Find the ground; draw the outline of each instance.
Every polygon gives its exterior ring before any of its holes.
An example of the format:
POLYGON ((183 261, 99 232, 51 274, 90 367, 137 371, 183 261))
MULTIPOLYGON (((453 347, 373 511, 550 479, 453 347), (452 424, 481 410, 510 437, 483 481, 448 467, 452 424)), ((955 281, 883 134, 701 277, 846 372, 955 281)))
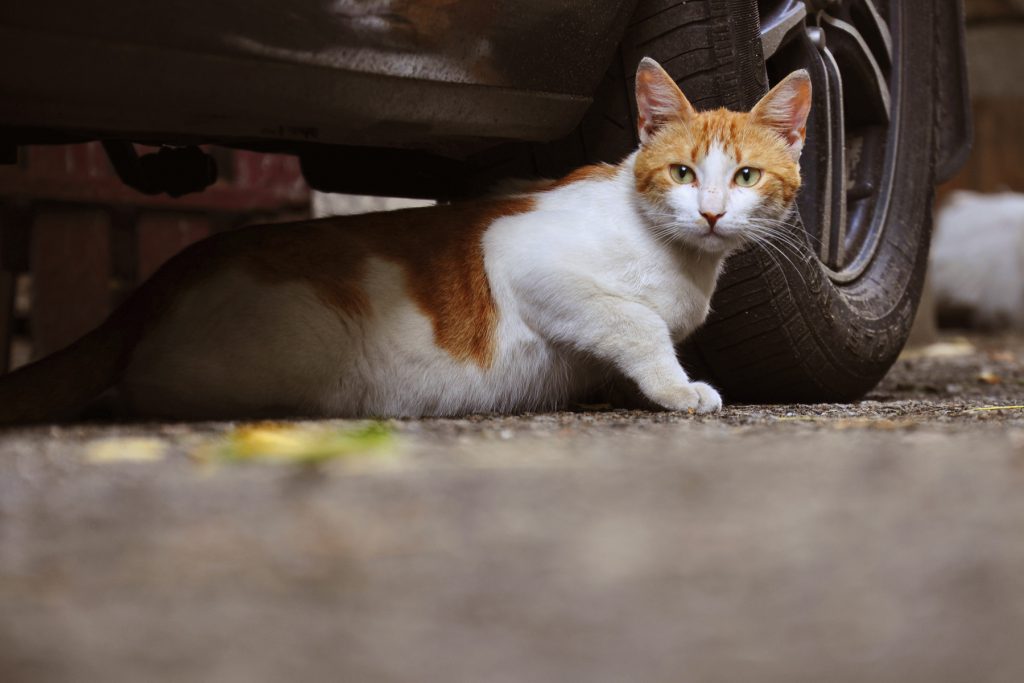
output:
POLYGON ((0 681, 382 681, 522 683, 733 681, 1003 682, 1024 679, 1024 336, 952 339, 904 357, 869 399, 853 405, 731 406, 715 417, 586 409, 558 414, 396 422, 367 436, 350 423, 243 429, 228 424, 41 427, 0 433, 0 681), (295 455, 287 462, 261 460, 267 442, 295 455), (322 443, 338 446, 343 457, 323 458, 322 443))

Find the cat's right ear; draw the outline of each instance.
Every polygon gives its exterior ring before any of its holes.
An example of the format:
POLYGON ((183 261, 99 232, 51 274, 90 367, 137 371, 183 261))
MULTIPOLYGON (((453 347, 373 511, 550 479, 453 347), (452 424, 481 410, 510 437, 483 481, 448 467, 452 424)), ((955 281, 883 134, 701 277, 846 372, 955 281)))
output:
POLYGON ((790 74, 778 84, 752 109, 751 113, 755 121, 773 130, 787 142, 789 151, 794 160, 798 161, 805 141, 807 121, 812 103, 812 85, 808 70, 801 69, 790 74))
POLYGON ((646 143, 661 126, 670 121, 684 121, 695 115, 694 109, 668 73, 653 59, 645 56, 639 64, 636 77, 636 99, 638 116, 637 121, 640 144, 646 143))

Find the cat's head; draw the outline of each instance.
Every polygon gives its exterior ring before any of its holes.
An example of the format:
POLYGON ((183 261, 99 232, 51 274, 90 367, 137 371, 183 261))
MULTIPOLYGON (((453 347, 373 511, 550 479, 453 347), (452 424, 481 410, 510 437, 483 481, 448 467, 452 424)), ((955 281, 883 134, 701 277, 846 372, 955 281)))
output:
POLYGON ((697 112, 667 73, 655 61, 645 57, 637 70, 636 89, 640 145, 635 162, 635 180, 641 206, 659 239, 683 243, 705 252, 723 253, 776 228, 790 214, 800 183, 799 157, 805 138, 806 123, 811 104, 811 83, 807 71, 795 71, 771 90, 749 113, 724 110, 697 112))

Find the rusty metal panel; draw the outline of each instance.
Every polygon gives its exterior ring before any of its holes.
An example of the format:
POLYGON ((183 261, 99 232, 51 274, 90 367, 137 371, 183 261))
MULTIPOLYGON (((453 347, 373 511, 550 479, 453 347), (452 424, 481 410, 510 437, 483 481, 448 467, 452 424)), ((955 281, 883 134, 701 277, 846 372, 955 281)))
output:
POLYGON ((21 163, 16 166, 0 166, 0 200, 70 202, 108 206, 139 206, 177 210, 200 210, 226 213, 257 212, 303 209, 309 206, 309 190, 302 176, 298 160, 292 156, 226 150, 217 154, 223 171, 221 179, 203 192, 174 199, 163 195, 145 195, 123 184, 115 174, 100 143, 74 145, 41 145, 24 148, 21 163))
POLYGON ((283 215, 294 218, 308 216, 310 196, 295 157, 224 149, 213 150, 224 172, 220 180, 205 192, 176 199, 139 193, 120 182, 99 143, 23 147, 18 164, 0 166, 0 282, 0 374, 4 371, 9 356, 8 348, 14 328, 23 329, 24 311, 16 321, 11 315, 10 304, 15 275, 22 272, 31 272, 32 291, 28 333, 35 358, 60 349, 102 321, 114 303, 180 249, 218 229, 261 219, 272 220, 283 215))
POLYGON ((30 3, 9 3, 0 15, 0 88, 7 94, 0 104, 0 124, 143 134, 303 140, 353 144, 403 146, 427 139, 455 141, 467 138, 551 139, 569 130, 581 117, 614 54, 636 0, 430 0, 296 0, 289 3, 175 0, 160 3, 36 0, 30 3))
POLYGON ((413 79, 482 85, 588 96, 592 94, 620 37, 632 3, 619 0, 325 0, 256 1, 248 0, 166 0, 155 4, 126 0, 34 0, 5 7, 0 25, 118 44, 169 48, 193 53, 276 61, 413 79))

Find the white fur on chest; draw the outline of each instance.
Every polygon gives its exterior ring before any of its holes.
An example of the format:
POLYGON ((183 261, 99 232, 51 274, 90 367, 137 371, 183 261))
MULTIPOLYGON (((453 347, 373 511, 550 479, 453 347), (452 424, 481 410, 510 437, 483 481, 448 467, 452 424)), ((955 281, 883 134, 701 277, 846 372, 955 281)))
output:
MULTIPOLYGON (((527 326, 533 312, 525 302, 533 300, 579 302, 598 295, 613 296, 647 306, 663 318, 675 337, 685 337, 704 321, 722 260, 712 255, 700 255, 657 240, 633 205, 632 177, 627 168, 612 180, 578 182, 541 195, 535 211, 500 220, 487 233, 484 240, 487 270, 501 310, 518 310, 527 326)), ((572 320, 566 320, 567 334, 571 334, 572 320)), ((593 309, 592 314, 600 315, 601 309, 593 309)))

